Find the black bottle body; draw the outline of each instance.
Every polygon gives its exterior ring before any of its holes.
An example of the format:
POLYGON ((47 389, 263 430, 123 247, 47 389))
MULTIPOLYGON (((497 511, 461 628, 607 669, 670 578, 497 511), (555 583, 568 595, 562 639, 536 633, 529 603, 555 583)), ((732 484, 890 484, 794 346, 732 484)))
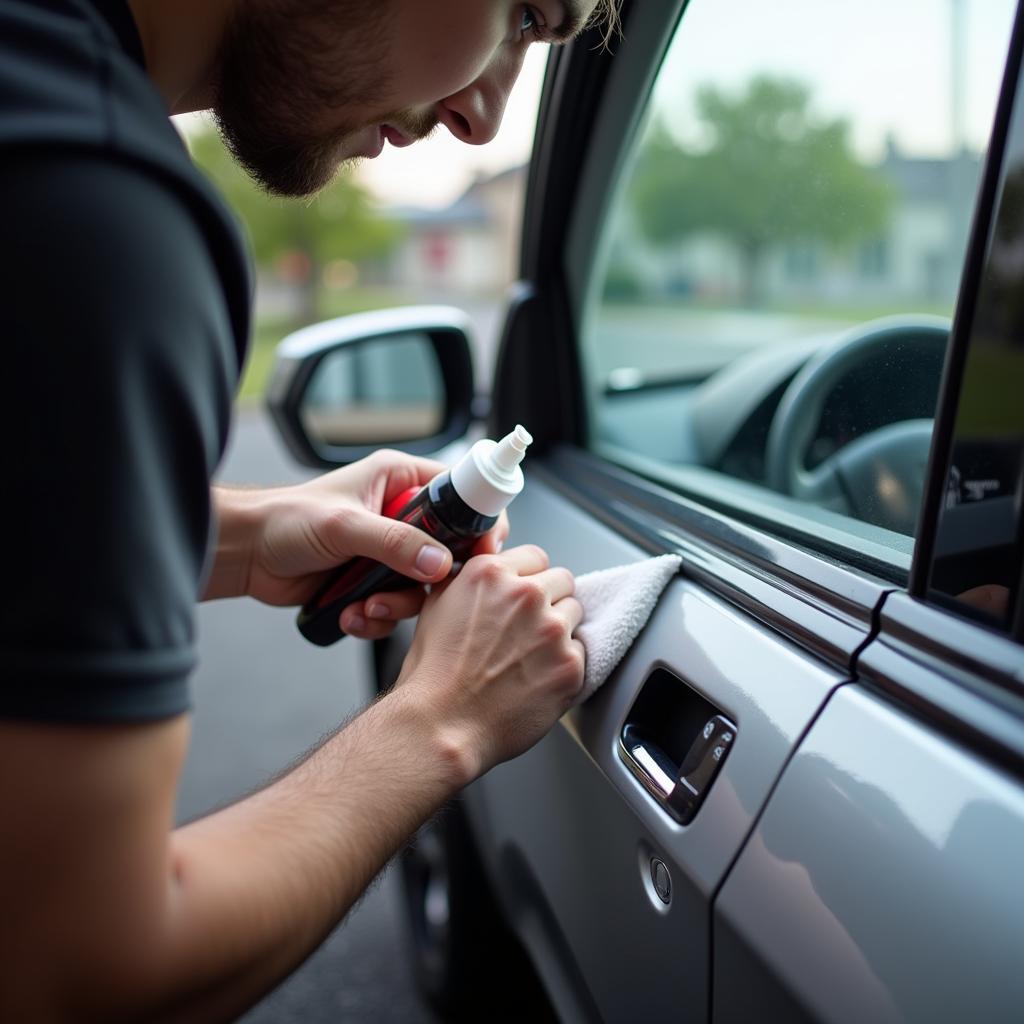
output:
MULTIPOLYGON (((498 516, 484 516, 466 504, 457 494, 446 470, 421 488, 404 494, 384 510, 384 514, 417 527, 451 550, 455 563, 466 561, 477 539, 495 525, 498 516)), ((300 632, 315 645, 328 646, 345 636, 339 625, 340 612, 349 604, 363 600, 375 594, 419 585, 419 581, 411 579, 372 559, 359 557, 343 564, 300 611, 297 622, 300 632)))

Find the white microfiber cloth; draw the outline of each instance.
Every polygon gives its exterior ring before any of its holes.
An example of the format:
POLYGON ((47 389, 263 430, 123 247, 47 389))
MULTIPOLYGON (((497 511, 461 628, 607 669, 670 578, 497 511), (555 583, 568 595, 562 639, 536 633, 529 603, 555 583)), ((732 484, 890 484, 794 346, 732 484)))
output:
POLYGON ((575 703, 584 702, 603 684, 621 660, 648 620, 663 590, 679 570, 682 560, 678 555, 668 554, 626 565, 593 572, 577 577, 575 595, 584 609, 584 618, 574 635, 582 641, 586 651, 585 684, 575 703))

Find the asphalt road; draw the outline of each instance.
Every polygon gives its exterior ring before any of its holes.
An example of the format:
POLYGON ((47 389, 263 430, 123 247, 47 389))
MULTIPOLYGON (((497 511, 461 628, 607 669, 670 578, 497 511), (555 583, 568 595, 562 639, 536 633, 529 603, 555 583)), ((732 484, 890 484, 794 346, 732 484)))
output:
MULTIPOLYGON (((369 648, 350 638, 327 650, 317 649, 302 640, 294 627, 294 611, 265 608, 248 599, 206 603, 199 610, 200 668, 194 680, 193 736, 179 797, 178 820, 188 820, 233 800, 266 782, 364 704, 370 694, 369 648)), ((397 880, 386 872, 322 948, 274 993, 241 1019, 248 1024, 326 1023, 433 1024, 438 1020, 417 997, 399 922, 397 880)), ((259 409, 239 412, 229 450, 220 475, 226 481, 256 484, 286 483, 302 479, 259 409)))

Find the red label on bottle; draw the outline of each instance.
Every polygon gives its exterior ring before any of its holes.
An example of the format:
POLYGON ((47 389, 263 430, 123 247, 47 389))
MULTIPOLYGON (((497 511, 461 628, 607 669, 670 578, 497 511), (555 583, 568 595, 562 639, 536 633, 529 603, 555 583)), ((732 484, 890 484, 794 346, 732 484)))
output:
MULTIPOLYGON (((316 599, 316 607, 322 609, 332 604, 355 587, 376 564, 364 558, 357 558, 352 560, 347 569, 342 571, 316 599)), ((380 514, 389 518, 398 519, 406 507, 422 490, 422 486, 414 486, 401 492, 385 505, 380 514)))
POLYGON ((397 495, 383 507, 381 514, 386 517, 396 519, 405 507, 421 490, 421 486, 414 486, 403 491, 397 495))

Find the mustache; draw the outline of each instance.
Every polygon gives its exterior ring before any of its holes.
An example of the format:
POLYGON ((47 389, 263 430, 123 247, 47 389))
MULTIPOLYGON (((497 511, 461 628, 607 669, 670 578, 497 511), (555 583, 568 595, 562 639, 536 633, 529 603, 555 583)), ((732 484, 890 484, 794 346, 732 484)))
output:
POLYGON ((392 125, 408 138, 415 141, 419 141, 429 136, 441 121, 433 109, 421 112, 406 109, 394 111, 383 117, 377 119, 379 123, 392 125))

